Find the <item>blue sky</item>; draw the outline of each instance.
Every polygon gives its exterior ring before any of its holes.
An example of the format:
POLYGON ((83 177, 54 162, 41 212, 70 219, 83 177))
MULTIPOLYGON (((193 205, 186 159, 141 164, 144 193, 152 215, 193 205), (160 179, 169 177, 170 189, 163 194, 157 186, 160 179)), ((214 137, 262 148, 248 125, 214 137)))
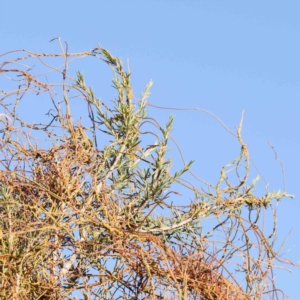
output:
MULTIPOLYGON (((68 42, 69 50, 73 52, 93 49, 99 44, 125 61, 129 58, 134 90, 137 98, 151 78, 154 83, 149 100, 151 104, 169 107, 196 107, 208 110, 215 114, 232 130, 239 124, 241 113, 245 110, 243 130, 244 141, 248 144, 251 157, 269 184, 269 189, 284 189, 280 165, 274 158, 274 154, 267 141, 271 141, 284 165, 287 192, 296 196, 294 200, 284 199, 279 205, 278 220, 279 236, 281 240, 293 229, 292 234, 286 244, 286 257, 300 263, 300 207, 299 203, 300 137, 300 104, 299 100, 300 68, 299 16, 300 2, 289 0, 233 1, 229 0, 217 1, 162 0, 94 1, 57 1, 21 1, 8 0, 0 2, 0 52, 24 48, 37 52, 59 52, 58 44, 49 40, 60 35, 62 40, 68 42)), ((239 147, 235 140, 209 115, 196 111, 149 110, 161 121, 165 123, 169 114, 175 114, 175 124, 173 133, 187 160, 196 159, 192 170, 203 179, 216 184, 221 167, 237 156, 239 147)), ((299 299, 300 270, 295 268, 292 273, 275 271, 277 284, 293 299, 299 299)), ((174 147, 171 153, 175 159, 174 167, 178 169, 181 165, 174 147)), ((264 183, 258 186, 258 193, 263 192, 264 183)), ((105 73, 107 85, 111 77, 109 73, 105 73)), ((90 65, 84 72, 95 72, 90 65)), ((100 96, 104 99, 99 88, 100 96)))

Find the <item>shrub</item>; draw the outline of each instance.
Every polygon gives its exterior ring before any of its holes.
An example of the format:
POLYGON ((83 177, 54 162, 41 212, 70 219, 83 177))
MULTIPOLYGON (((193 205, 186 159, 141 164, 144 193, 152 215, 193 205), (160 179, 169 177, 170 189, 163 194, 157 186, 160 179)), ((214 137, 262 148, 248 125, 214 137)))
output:
POLYGON ((234 135, 241 145, 240 156, 222 168, 220 178, 216 186, 208 185, 205 192, 182 180, 182 174, 189 171, 192 161, 176 172, 171 170, 172 160, 166 156, 173 122, 172 116, 164 127, 147 115, 147 103, 151 81, 147 86, 140 100, 134 100, 130 78, 131 74, 123 69, 121 61, 99 46, 91 51, 70 54, 60 43, 62 52, 58 54, 35 53, 25 50, 3 53, 0 74, 9 80, 6 84, 9 89, 1 91, 1 134, 0 205, 0 274, 1 299, 73 299, 82 295, 86 299, 223 299, 278 299, 280 292, 275 286, 271 274, 275 261, 286 263, 273 248, 276 237, 276 221, 273 230, 267 237, 259 220, 263 210, 270 209, 273 202, 290 195, 279 192, 269 192, 262 197, 255 196, 253 190, 256 180, 247 185, 250 161, 247 147, 242 138, 240 125, 234 135), (69 64, 80 58, 89 57, 109 65, 114 73, 113 86, 118 94, 112 104, 101 101, 87 84, 82 73, 70 74, 69 64), (33 96, 45 106, 51 104, 48 114, 48 121, 36 122, 22 112, 22 102, 33 96), (193 192, 194 198, 184 206, 174 206, 167 199, 177 193, 174 189, 174 184, 178 184, 193 192), (74 119, 71 110, 74 100, 86 104, 86 111, 81 111, 82 119, 74 119), (232 184, 227 174, 232 170, 236 170, 237 184, 232 184), (64 58, 63 66, 53 66, 53 61, 64 58), (28 68, 33 62, 37 67, 28 68), (156 214, 157 208, 164 212, 156 214), (50 75, 53 81, 47 82, 50 75))

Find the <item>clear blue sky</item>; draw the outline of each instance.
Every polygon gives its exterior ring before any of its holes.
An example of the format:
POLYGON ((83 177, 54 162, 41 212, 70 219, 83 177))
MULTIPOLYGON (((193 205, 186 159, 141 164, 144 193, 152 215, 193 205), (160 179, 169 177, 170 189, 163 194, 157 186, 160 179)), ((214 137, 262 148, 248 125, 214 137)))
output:
MULTIPOLYGON (((59 36, 69 44, 69 50, 73 52, 93 49, 99 44, 124 60, 129 59, 135 93, 138 97, 151 78, 154 83, 149 101, 156 105, 176 107, 199 107, 210 111, 223 120, 231 130, 238 125, 242 111, 246 110, 243 131, 244 140, 249 146, 251 157, 269 183, 269 189, 283 189, 281 170, 267 141, 273 144, 285 168, 287 191, 296 196, 294 200, 284 199, 279 206, 278 223, 280 240, 293 228, 293 233, 286 244, 287 258, 300 263, 300 207, 299 203, 300 137, 300 104, 299 100, 300 84, 300 1, 283 0, 239 1, 224 0, 220 1, 157 0, 121 1, 75 1, 60 0, 26 1, 1 0, 0 5, 0 52, 24 48, 37 52, 59 52, 57 43, 48 43, 53 38, 59 36)), ((235 157, 239 151, 237 143, 214 119, 201 112, 155 111, 156 116, 164 122, 170 112, 176 116, 173 136, 177 139, 187 160, 192 159, 197 160, 192 170, 205 180, 215 184, 221 167, 235 157)), ((299 285, 300 279, 300 270, 295 268, 292 273, 276 271, 276 283, 294 300, 300 299, 299 285)), ((176 162, 175 167, 179 168, 180 164, 176 162)))

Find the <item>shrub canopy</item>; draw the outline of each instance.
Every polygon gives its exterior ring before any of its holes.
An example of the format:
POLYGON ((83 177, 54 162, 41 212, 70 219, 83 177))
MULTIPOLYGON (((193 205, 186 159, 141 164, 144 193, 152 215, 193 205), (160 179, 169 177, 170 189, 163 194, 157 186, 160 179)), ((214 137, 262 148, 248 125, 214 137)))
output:
POLYGON ((135 99, 130 81, 130 72, 123 69, 122 62, 100 46, 88 52, 69 53, 67 45, 63 48, 59 39, 61 54, 34 53, 26 50, 14 51, 2 55, 0 72, 5 82, 0 93, 1 116, 0 221, 0 296, 4 299, 108 299, 277 299, 283 294, 275 286, 271 275, 276 261, 287 263, 273 248, 276 237, 276 218, 274 214, 274 231, 266 233, 260 221, 262 212, 271 208, 274 202, 289 194, 278 192, 268 192, 262 197, 255 196, 253 190, 256 180, 248 185, 249 153, 241 135, 241 123, 234 134, 240 145, 240 155, 221 169, 221 175, 216 185, 207 184, 207 189, 199 189, 182 179, 182 174, 189 171, 192 162, 185 164, 181 170, 173 171, 171 159, 166 156, 173 122, 173 116, 164 127, 147 114, 147 100, 149 96, 150 82, 139 100, 135 99), (113 84, 117 97, 111 102, 101 101, 85 81, 83 73, 72 74, 68 65, 88 56, 107 64, 113 71, 113 84), (35 96, 32 110, 40 100, 49 112, 42 122, 36 122, 37 115, 30 119, 21 109, 24 101, 35 96), (173 205, 169 200, 177 194, 174 184, 178 184, 193 192, 193 199, 184 201, 185 205, 173 205), (85 104, 86 109, 77 120, 72 114, 75 101, 85 104), (229 180, 231 171, 237 175, 233 182, 229 180), (63 59, 63 65, 56 63, 63 59))

